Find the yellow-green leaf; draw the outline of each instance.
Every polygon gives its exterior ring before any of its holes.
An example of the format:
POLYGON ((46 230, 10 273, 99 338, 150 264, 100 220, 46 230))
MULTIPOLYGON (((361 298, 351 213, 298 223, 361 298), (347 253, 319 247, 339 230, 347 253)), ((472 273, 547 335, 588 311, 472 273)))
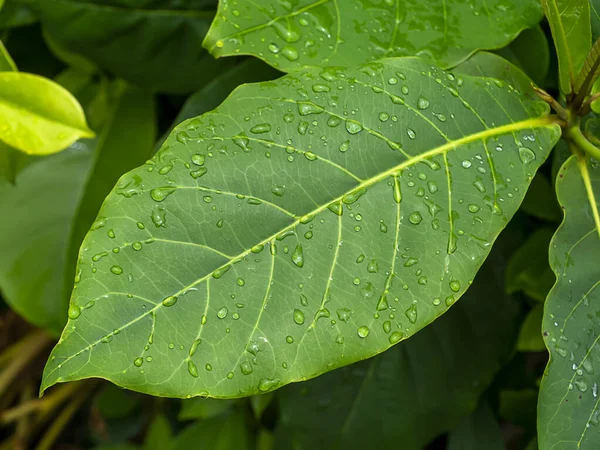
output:
POLYGON ((16 72, 0 72, 0 141, 26 153, 41 155, 56 153, 66 148, 80 138, 93 137, 94 133, 88 128, 82 108, 74 97, 66 90, 52 81, 36 75, 16 72))

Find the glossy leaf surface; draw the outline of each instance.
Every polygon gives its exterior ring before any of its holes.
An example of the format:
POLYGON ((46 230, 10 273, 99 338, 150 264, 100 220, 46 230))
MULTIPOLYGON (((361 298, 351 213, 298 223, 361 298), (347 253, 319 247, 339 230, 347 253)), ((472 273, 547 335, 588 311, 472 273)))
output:
POLYGON ((534 26, 539 22, 542 12, 538 0, 489 0, 485 2, 466 2, 459 0, 439 0, 424 2, 420 0, 386 0, 378 2, 334 0, 302 0, 293 2, 265 1, 259 5, 249 0, 220 0, 217 14, 203 45, 216 57, 244 54, 256 55, 282 71, 289 72, 304 66, 354 65, 386 57, 418 55, 429 58, 443 67, 451 67, 466 59, 470 54, 479 49, 492 49, 503 47, 518 35, 521 30, 534 26))
POLYGON ((571 93, 578 75, 591 48, 592 40, 590 20, 590 5, 589 0, 542 0, 543 8, 551 28, 559 62, 559 70, 560 88, 563 93, 567 94, 571 93))
POLYGON ((209 81, 230 63, 215 61, 202 47, 202 41, 214 15, 213 2, 209 0, 171 0, 156 2, 133 0, 111 0, 102 2, 91 0, 23 0, 32 10, 43 25, 51 38, 65 49, 79 54, 92 61, 100 67, 126 80, 152 90, 179 93, 194 91, 209 81))
POLYGON ((239 87, 216 111, 180 124, 150 163, 124 176, 107 199, 80 252, 79 276, 69 310, 70 320, 45 369, 44 388, 57 382, 96 376, 107 378, 119 385, 154 394, 179 397, 194 395, 237 397, 270 390, 374 355, 410 336, 443 314, 466 291, 495 239, 521 203, 528 184, 558 137, 558 128, 546 115, 547 105, 529 101, 504 82, 445 73, 414 57, 368 65, 356 70, 307 69, 271 82, 239 87))
POLYGON ((82 108, 74 97, 66 90, 52 81, 36 75, 16 72, 0 72, 0 119, 4 125, 0 129, 0 140, 12 147, 29 154, 44 155, 58 152, 68 147, 78 139, 84 137, 92 137, 93 133, 87 126, 82 108))
POLYGON ((410 339, 382 354, 370 359, 323 375, 305 383, 293 384, 278 391, 281 421, 276 430, 276 448, 294 448, 318 450, 356 450, 368 448, 383 448, 391 443, 401 442, 401 450, 420 450, 438 436, 455 428, 475 410, 481 394, 513 351, 517 328, 518 306, 514 298, 504 294, 502 276, 498 271, 503 261, 496 248, 478 274, 473 285, 457 305, 445 315, 410 339))
POLYGON ((564 450, 594 448, 600 438, 600 400, 598 396, 598 372, 600 368, 600 351, 598 347, 600 306, 600 267, 597 263, 600 255, 600 168, 596 162, 591 163, 573 156, 563 165, 558 177, 557 184, 558 199, 565 211, 565 218, 553 239, 550 248, 550 263, 557 277, 557 282, 547 298, 542 327, 547 347, 550 353, 550 360, 541 384, 538 408, 538 425, 540 450, 564 450))

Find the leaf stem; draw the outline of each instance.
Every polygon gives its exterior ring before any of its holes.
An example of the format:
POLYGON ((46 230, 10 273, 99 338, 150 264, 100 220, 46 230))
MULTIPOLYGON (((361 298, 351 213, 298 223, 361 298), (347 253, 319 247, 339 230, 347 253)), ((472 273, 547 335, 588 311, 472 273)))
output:
POLYGON ((565 138, 570 141, 580 149, 592 157, 600 161, 600 149, 590 142, 582 133, 578 123, 567 129, 565 134, 565 138))

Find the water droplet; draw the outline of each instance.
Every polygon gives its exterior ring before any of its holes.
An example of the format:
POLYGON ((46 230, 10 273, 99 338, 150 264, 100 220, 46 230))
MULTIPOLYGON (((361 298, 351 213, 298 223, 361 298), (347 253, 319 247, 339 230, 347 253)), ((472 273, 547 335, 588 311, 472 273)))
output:
POLYGON ((347 323, 351 316, 353 312, 352 310, 345 308, 341 308, 336 311, 338 319, 343 322, 347 323))
POLYGON ((299 55, 297 49, 291 46, 285 45, 287 46, 284 46, 281 52, 289 61, 294 61, 298 59, 299 55))
POLYGON ((162 227, 166 227, 166 213, 167 213, 166 209, 161 206, 156 206, 158 207, 153 208, 151 215, 152 222, 153 222, 156 228, 162 227))
POLYGON ((302 268, 304 264, 303 249, 301 244, 297 244, 291 256, 292 262, 297 266, 301 268, 302 268))
POLYGON ((347 120, 346 121, 346 130, 351 134, 356 134, 362 131, 363 127, 359 122, 349 119, 347 120))
POLYGON ((339 202, 338 202, 328 205, 328 209, 335 214, 339 216, 341 216, 343 213, 343 208, 341 203, 339 202))
POLYGON ((252 373, 253 371, 253 369, 250 363, 246 362, 240 364, 240 369, 243 375, 248 375, 252 373))
POLYGON ((178 299, 176 296, 168 296, 170 297, 166 297, 162 302, 163 306, 168 307, 174 306, 178 299))
POLYGON ((143 363, 143 358, 141 357, 137 357, 139 358, 134 359, 133 364, 137 367, 141 367, 143 363))
POLYGON ((468 160, 464 160, 463 162, 462 160, 462 166, 463 168, 467 168, 467 169, 471 167, 472 166, 472 162, 468 160))
POLYGON ((385 113, 386 112, 381 112, 379 115, 379 120, 383 122, 387 122, 385 121, 389 120, 389 114, 385 113))
POLYGON ((346 141, 345 141, 341 144, 340 145, 339 149, 341 152, 345 152, 349 149, 350 141, 348 140, 346 141))
POLYGON ((305 319, 304 314, 301 310, 297 309, 295 309, 293 313, 293 317, 296 324, 301 325, 304 323, 305 319))
POLYGON ((523 147, 519 148, 519 157, 523 164, 528 164, 535 160, 536 156, 534 152, 530 149, 526 147, 523 147))
POLYGON ((468 207, 468 208, 471 213, 475 213, 479 211, 480 209, 480 207, 478 205, 474 204, 470 204, 468 207))
POLYGON ((238 286, 243 286, 245 285, 245 281, 241 278, 238 278, 236 282, 237 282, 238 286))
POLYGON ((169 195, 173 193, 176 189, 175 187, 167 186, 163 187, 161 187, 152 189, 150 193, 151 197, 154 201, 161 202, 165 200, 169 195))
POLYGON ((409 138, 413 140, 416 139, 416 132, 410 128, 407 128, 407 134, 409 137, 409 138))
POLYGON ((429 100, 426 98, 422 96, 420 96, 417 103, 418 109, 423 110, 429 108, 430 104, 429 100))
POLYGON ((272 128, 270 124, 266 123, 262 123, 264 124, 258 124, 251 128, 250 131, 251 132, 255 134, 262 134, 270 132, 272 128))
POLYGON ((388 334, 391 330, 391 322, 389 321, 385 321, 383 324, 383 329, 386 334, 388 334))
MULTIPOLYGON (((300 115, 305 116, 313 114, 320 114, 324 111, 316 105, 312 103, 308 102, 298 102, 298 110, 300 115)), ((308 126, 308 123, 304 122, 302 123, 304 123, 306 127, 304 131, 305 133, 308 126)))
POLYGON ((192 360, 188 360, 188 371, 190 374, 191 375, 196 378, 198 377, 198 371, 197 367, 193 361, 192 360))
POLYGON ((417 225, 421 223, 422 219, 422 215, 418 211, 412 212, 409 217, 409 220, 411 224, 417 225))
POLYGON ((220 268, 214 271, 212 275, 213 278, 218 279, 222 277, 230 268, 231 267, 230 265, 226 265, 226 266, 220 268))
POLYGON ((457 280, 451 280, 449 284, 450 287, 453 292, 458 292, 460 289, 461 285, 459 281, 457 280))
POLYGON ((279 383, 279 379, 264 378, 260 380, 258 388, 261 392, 267 392, 277 387, 279 383))
POLYGON ((366 326, 362 326, 358 328, 357 333, 360 338, 365 338, 369 335, 370 331, 368 327, 366 326))
POLYGON ((390 344, 395 344, 401 340, 403 336, 403 333, 398 331, 395 331, 390 335, 389 340, 390 344))
POLYGON ((370 273, 377 273, 379 270, 379 268, 377 260, 373 259, 368 263, 367 270, 370 273))
POLYGON ((417 306, 413 303, 405 312, 405 314, 411 324, 417 323, 416 322, 418 315, 417 310, 417 306))
POLYGON ((316 84, 312 86, 312 88, 313 92, 318 93, 326 93, 330 92, 331 88, 327 85, 323 84, 316 84))
POLYGON ((119 275, 123 273, 123 270, 120 266, 116 265, 115 265, 110 268, 110 270, 111 272, 116 275, 119 275))
POLYGON ((189 356, 192 357, 195 353, 198 347, 201 343, 202 342, 200 339, 196 339, 192 344, 192 345, 189 351, 189 356))
POLYGON ((223 307, 219 309, 217 313, 217 317, 220 319, 224 319, 227 315, 228 313, 228 309, 227 307, 223 307))
POLYGON ((81 312, 81 308, 77 305, 73 303, 71 303, 68 310, 68 315, 69 319, 75 320, 76 319, 80 316, 81 312))

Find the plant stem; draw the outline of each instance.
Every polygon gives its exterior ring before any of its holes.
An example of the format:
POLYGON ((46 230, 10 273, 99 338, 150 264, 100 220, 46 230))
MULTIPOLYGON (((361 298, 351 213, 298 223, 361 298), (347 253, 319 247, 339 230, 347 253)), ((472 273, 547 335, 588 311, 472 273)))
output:
POLYGON ((568 129, 565 134, 565 138, 572 142, 575 145, 589 155, 599 161, 600 161, 600 149, 590 142, 583 134, 580 129, 579 124, 575 124, 568 129))
POLYGON ((0 398, 8 388, 11 382, 30 361, 51 342, 51 338, 44 332, 40 330, 33 332, 25 337, 22 341, 17 344, 21 350, 14 354, 12 359, 8 365, 0 374, 0 398))

